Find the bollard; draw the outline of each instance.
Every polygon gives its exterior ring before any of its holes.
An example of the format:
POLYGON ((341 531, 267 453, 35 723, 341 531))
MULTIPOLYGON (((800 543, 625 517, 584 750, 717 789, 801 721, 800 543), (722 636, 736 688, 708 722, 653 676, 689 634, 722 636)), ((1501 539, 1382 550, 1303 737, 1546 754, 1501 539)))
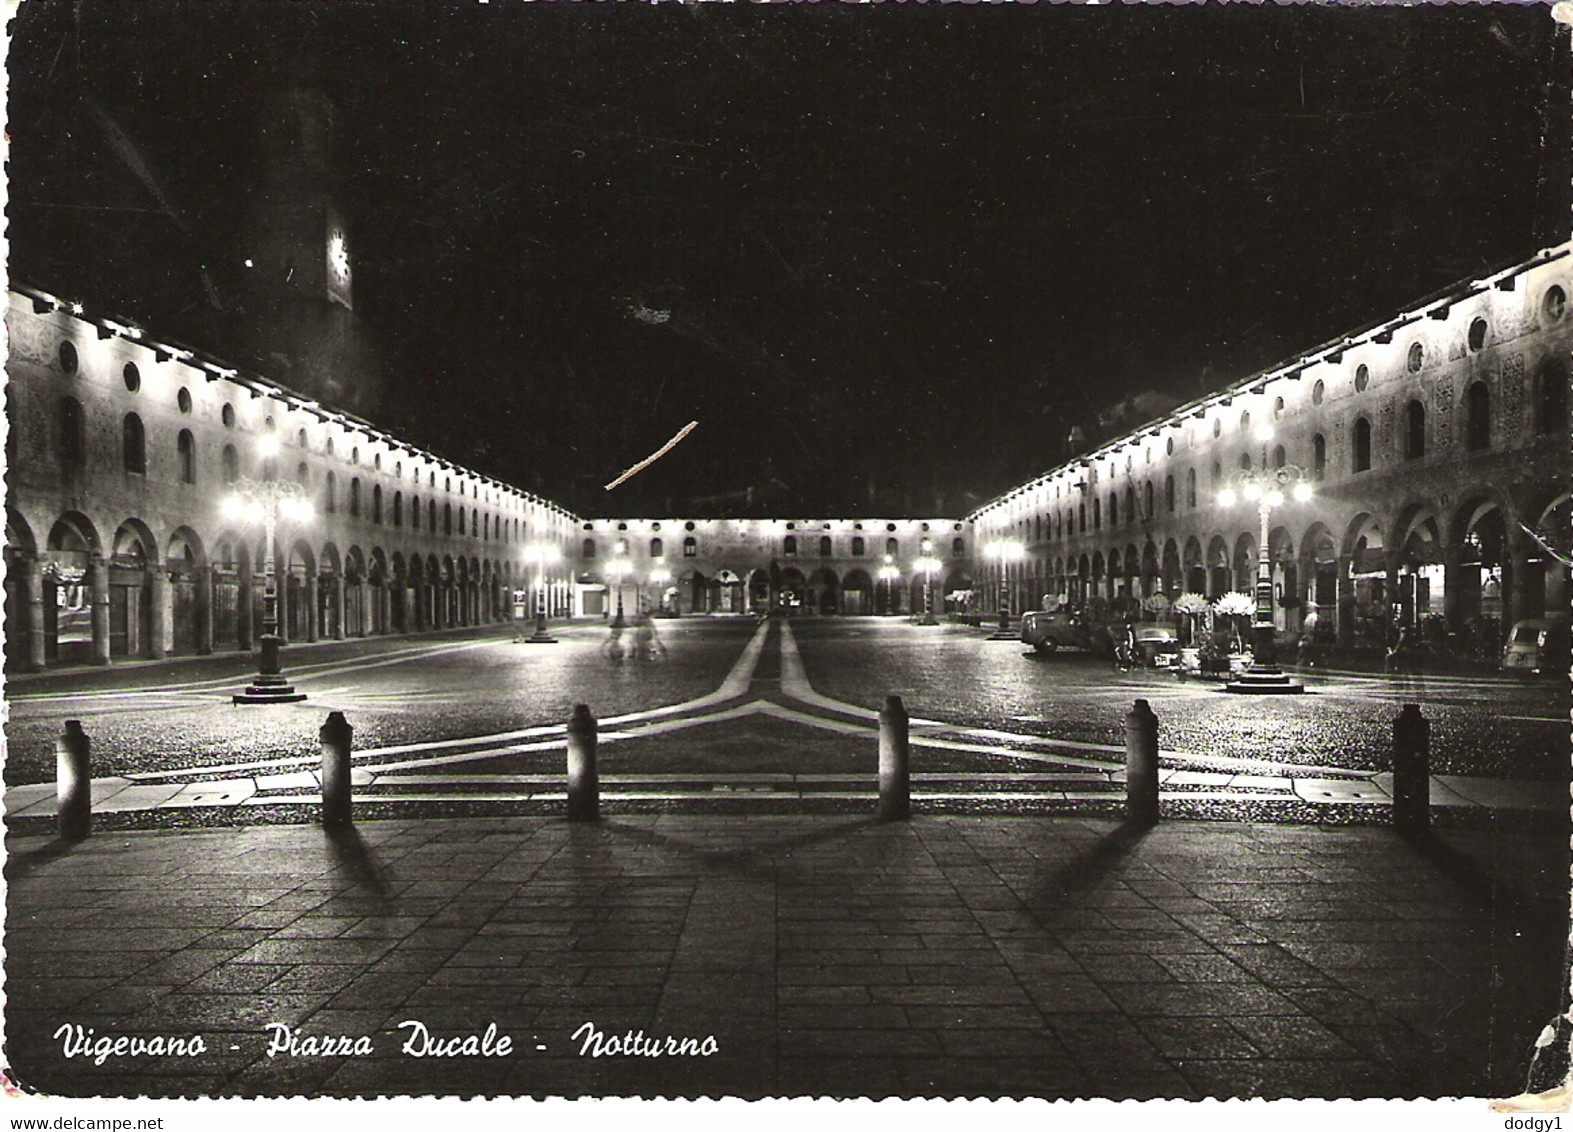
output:
POLYGON ((350 825, 352 821, 351 757, 353 729, 341 711, 331 711, 320 729, 322 821, 328 827, 350 825))
POLYGON ((576 705, 567 726, 567 762, 568 778, 567 795, 568 821, 595 821, 599 819, 599 793, 596 759, 598 725, 588 706, 582 703, 576 705))
POLYGON ((1126 718, 1126 812, 1128 820, 1147 825, 1156 824, 1159 819, 1158 720, 1146 699, 1136 699, 1126 718))
POLYGON ((879 818, 885 821, 904 821, 910 817, 910 764, 909 719, 899 695, 888 695, 884 709, 879 714, 879 818))
POLYGON ((1394 723, 1394 756, 1393 817, 1395 827, 1404 832, 1422 832, 1428 828, 1430 816, 1429 780, 1429 722, 1421 714, 1419 704, 1404 704, 1394 723))
POLYGON ((89 835, 91 827, 91 787, 90 740, 78 720, 66 720, 62 734, 57 739, 57 827, 59 838, 66 840, 81 840, 89 835))

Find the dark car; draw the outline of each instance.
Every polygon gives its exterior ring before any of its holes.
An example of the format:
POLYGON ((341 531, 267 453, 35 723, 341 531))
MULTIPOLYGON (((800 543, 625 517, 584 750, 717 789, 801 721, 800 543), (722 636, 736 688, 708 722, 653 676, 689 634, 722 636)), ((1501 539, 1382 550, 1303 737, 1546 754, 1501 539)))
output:
POLYGON ((1041 653, 1051 653, 1061 646, 1090 649, 1092 645, 1087 626, 1080 614, 1067 610, 1030 611, 1022 615, 1020 627, 1020 640, 1041 653))

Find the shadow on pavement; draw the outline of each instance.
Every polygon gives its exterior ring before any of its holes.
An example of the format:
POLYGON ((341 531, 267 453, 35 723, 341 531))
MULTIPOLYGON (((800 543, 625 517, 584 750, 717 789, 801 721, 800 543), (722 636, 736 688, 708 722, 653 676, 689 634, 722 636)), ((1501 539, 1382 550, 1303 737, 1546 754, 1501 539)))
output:
POLYGON ((74 849, 81 845, 81 841, 57 838, 41 846, 21 853, 11 852, 8 856, 3 873, 7 880, 16 880, 27 876, 36 869, 67 855, 74 849))
POLYGON ((353 825, 327 827, 324 832, 338 870, 349 876, 358 886, 371 892, 380 898, 389 899, 392 895, 392 888, 388 881, 386 867, 381 863, 353 825))
POLYGON ((1032 907, 1036 908, 1094 888, 1130 854, 1154 827, 1151 823, 1127 819, 1099 839, 1092 847, 1046 873, 1033 895, 1032 907))

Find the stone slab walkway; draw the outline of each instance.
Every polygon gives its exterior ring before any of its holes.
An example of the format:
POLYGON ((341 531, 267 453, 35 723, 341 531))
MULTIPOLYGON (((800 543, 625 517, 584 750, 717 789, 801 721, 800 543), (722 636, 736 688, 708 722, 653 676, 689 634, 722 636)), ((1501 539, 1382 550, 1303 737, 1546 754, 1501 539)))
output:
POLYGON ((530 817, 371 821, 335 836, 309 825, 98 834, 77 845, 14 835, 9 839, 6 1054, 10 1072, 28 1088, 61 1095, 920 1095, 1104 1097, 1511 1095, 1525 1089, 1535 1036, 1561 1008, 1566 931, 1566 840, 1500 826, 1407 841, 1386 828, 1167 822, 1146 831, 1090 818, 926 817, 887 826, 848 816, 647 816, 583 825, 530 817), (474 1056, 418 1057, 404 1049, 419 1023, 436 1041, 474 1036, 474 1056), (130 1038, 201 1039, 202 1053, 131 1054, 130 1038), (71 1049, 60 1027, 87 1040, 127 1038, 101 1060, 71 1049), (714 1054, 648 1056, 645 1042, 670 1037, 714 1054), (361 1054, 320 1050, 328 1037, 365 1038, 361 1054), (297 1051, 268 1053, 279 1027, 297 1051))

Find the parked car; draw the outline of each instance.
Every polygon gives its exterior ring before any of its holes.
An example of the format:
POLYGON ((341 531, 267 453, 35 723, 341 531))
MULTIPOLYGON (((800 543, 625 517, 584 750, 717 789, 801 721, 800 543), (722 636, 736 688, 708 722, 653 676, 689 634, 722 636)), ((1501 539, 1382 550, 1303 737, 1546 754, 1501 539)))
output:
POLYGON ((1020 626, 1020 640, 1040 653, 1050 653, 1061 647, 1092 648, 1088 627, 1079 613, 1063 609, 1053 611, 1029 611, 1022 615, 1020 626))
POLYGON ((1171 669, 1177 664, 1180 650, 1175 629, 1171 625, 1152 622, 1137 622, 1134 627, 1135 644, 1139 660, 1148 667, 1171 669))
POLYGON ((1569 667, 1570 645, 1569 623, 1565 615, 1522 620, 1513 624, 1503 651, 1501 665, 1503 670, 1538 674, 1547 673, 1553 674, 1566 673, 1569 667))

